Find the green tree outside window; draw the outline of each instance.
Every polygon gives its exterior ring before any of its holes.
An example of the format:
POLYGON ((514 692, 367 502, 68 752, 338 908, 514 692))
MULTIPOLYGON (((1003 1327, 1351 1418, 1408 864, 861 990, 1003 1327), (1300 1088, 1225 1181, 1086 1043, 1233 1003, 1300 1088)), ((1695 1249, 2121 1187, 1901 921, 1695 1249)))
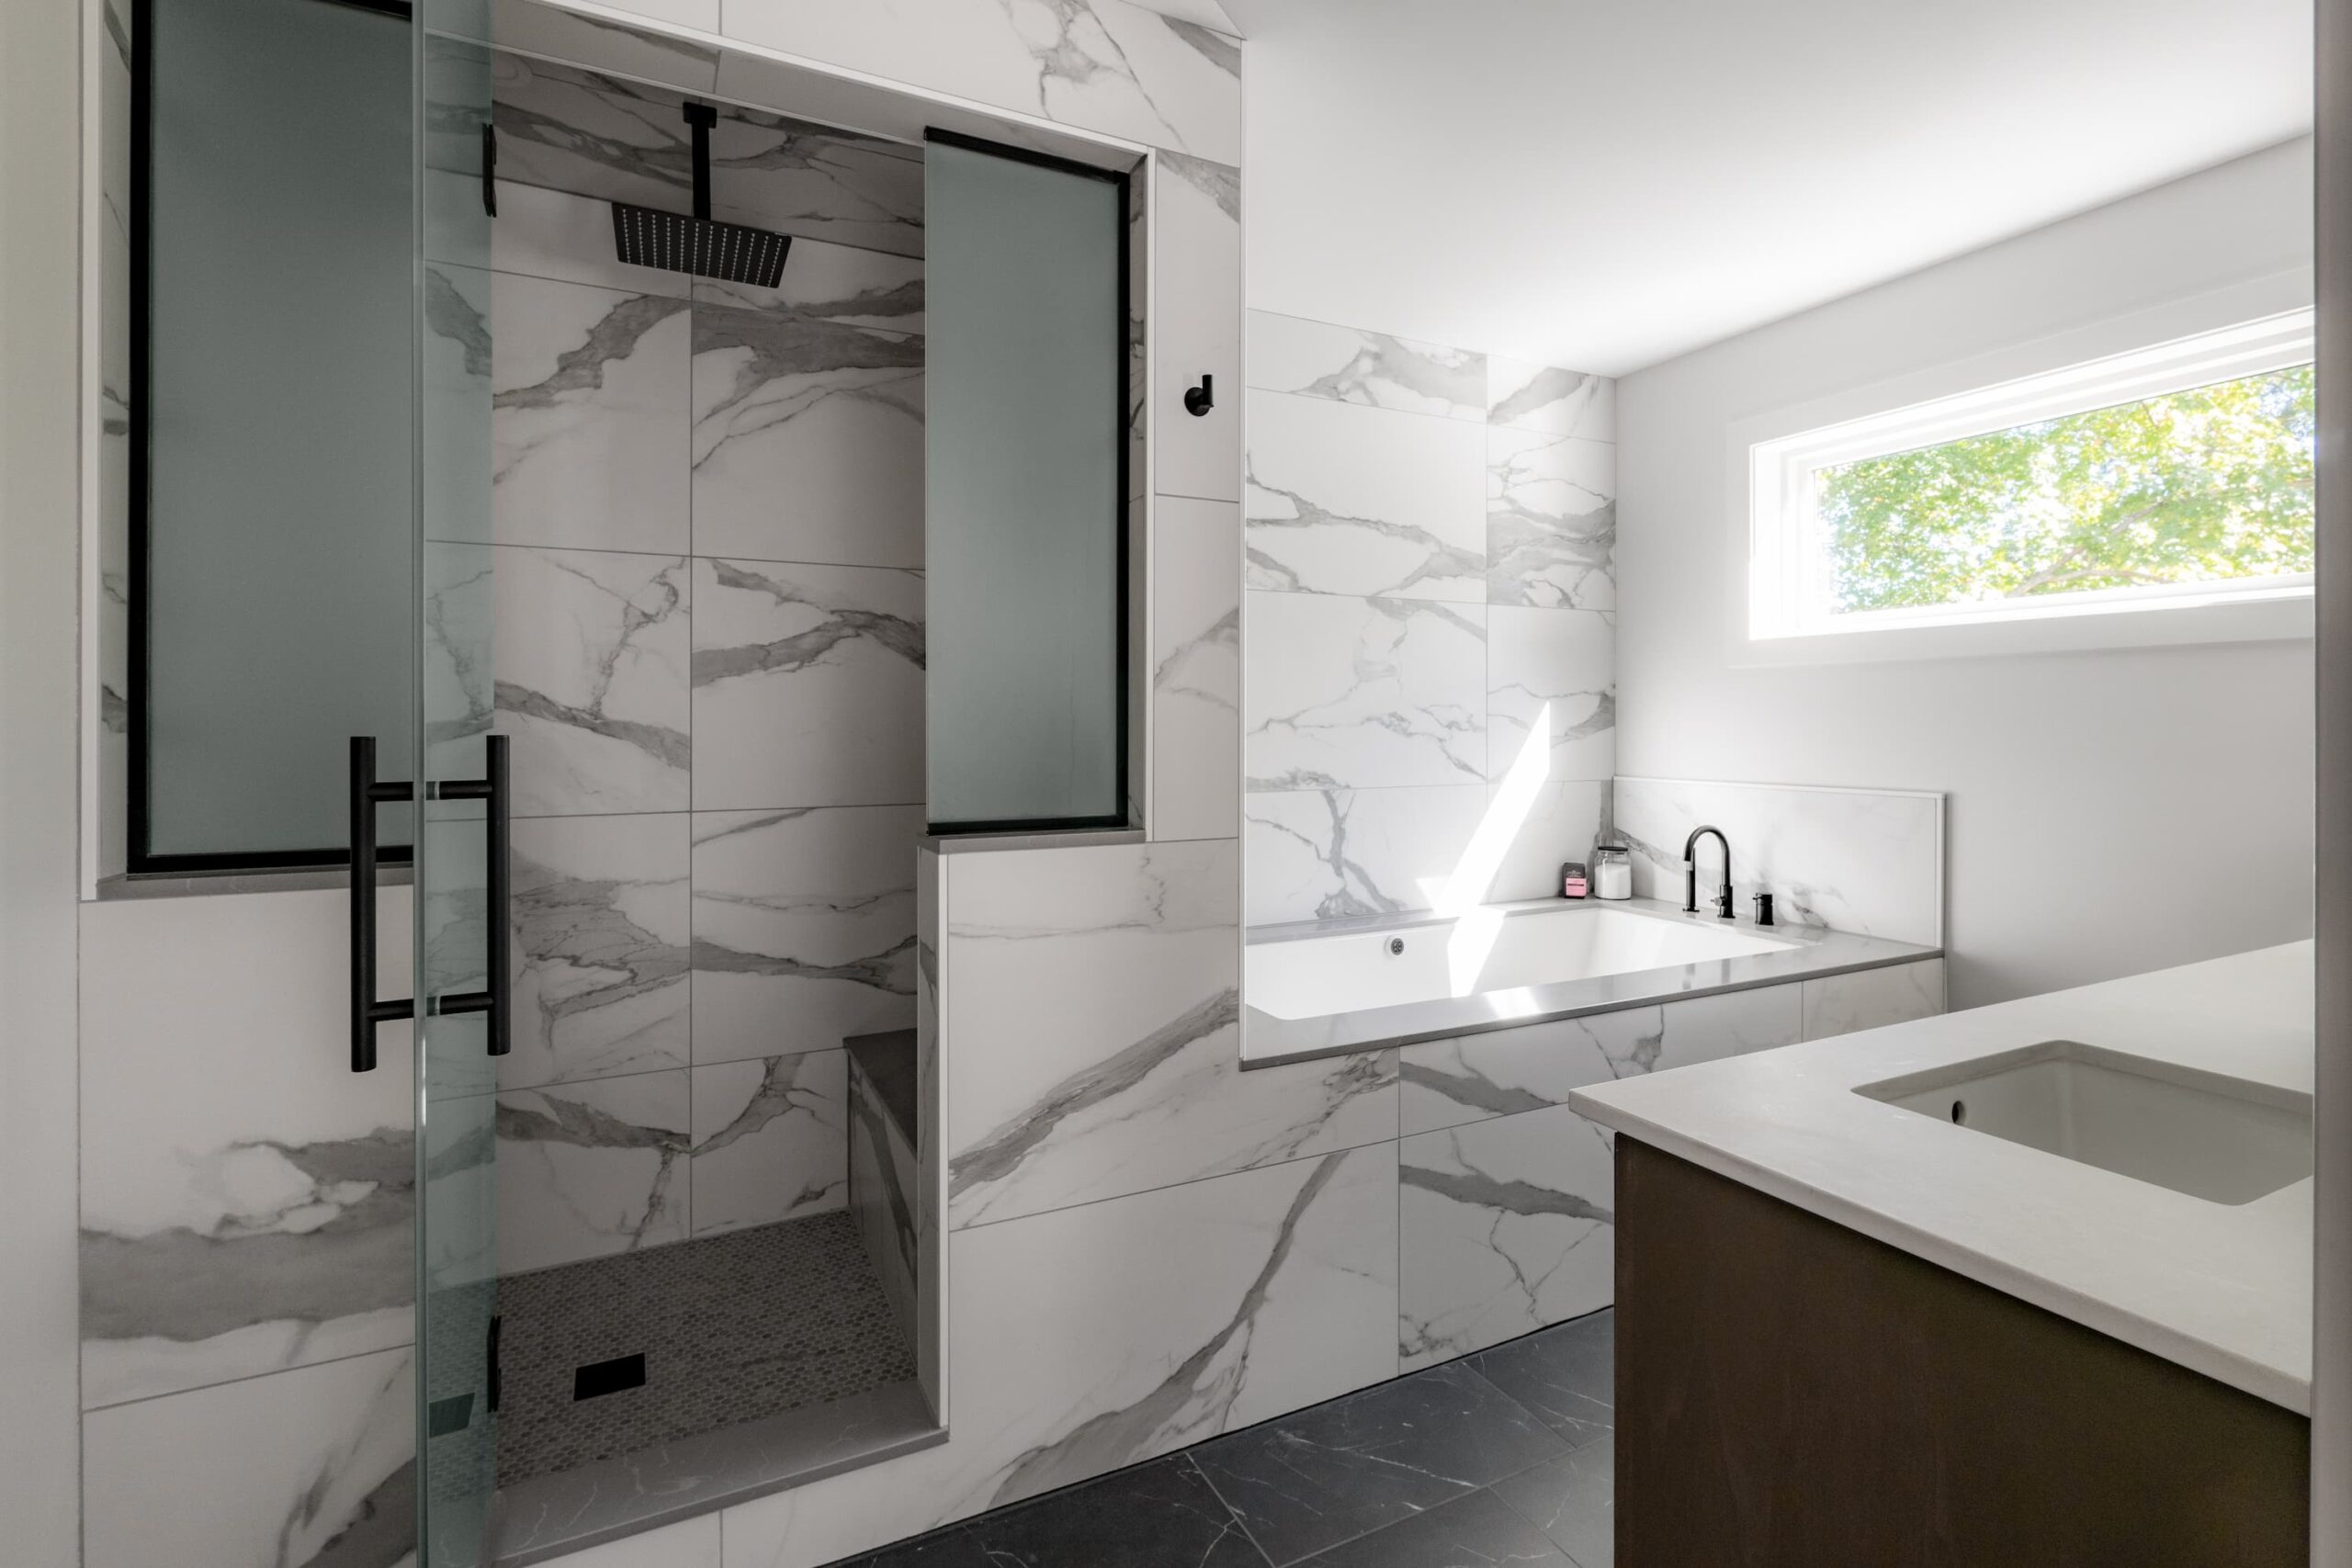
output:
POLYGON ((2312 570, 2316 397, 2313 369, 2307 365, 1818 470, 1814 478, 1833 579, 1833 610, 1841 613, 1980 602, 2028 596, 2308 572, 2312 570))

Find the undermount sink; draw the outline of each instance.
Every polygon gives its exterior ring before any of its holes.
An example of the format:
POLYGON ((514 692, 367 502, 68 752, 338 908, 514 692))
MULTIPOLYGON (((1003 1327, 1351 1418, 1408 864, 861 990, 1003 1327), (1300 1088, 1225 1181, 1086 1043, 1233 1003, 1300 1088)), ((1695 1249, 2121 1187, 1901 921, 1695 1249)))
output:
POLYGON ((2242 1205, 2310 1176, 2312 1169, 2312 1100, 2310 1095, 2061 1039, 1857 1087, 1855 1092, 1910 1111, 2220 1204, 2242 1205))

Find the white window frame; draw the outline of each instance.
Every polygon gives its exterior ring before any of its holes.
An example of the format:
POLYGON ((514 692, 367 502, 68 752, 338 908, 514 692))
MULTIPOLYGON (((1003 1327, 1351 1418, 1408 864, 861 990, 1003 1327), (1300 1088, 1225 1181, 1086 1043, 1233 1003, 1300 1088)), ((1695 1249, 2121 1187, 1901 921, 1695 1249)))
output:
POLYGON ((1811 488, 1819 469, 2312 362, 2315 326, 2307 273, 2300 270, 1747 422, 1733 429, 1736 607, 1746 663, 1832 662, 2310 637, 2313 626, 2310 574, 2097 591, 1998 601, 1838 614, 1829 612, 1826 559, 1811 488))

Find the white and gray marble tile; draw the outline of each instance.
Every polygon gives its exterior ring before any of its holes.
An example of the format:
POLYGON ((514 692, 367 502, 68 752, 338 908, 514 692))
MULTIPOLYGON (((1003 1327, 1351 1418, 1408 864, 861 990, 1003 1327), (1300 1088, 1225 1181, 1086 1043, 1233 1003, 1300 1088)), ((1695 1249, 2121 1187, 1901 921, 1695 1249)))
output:
POLYGON ((1606 442, 1615 441, 1616 382, 1611 378, 1503 357, 1491 357, 1487 362, 1487 418, 1491 423, 1606 442))
POLYGON ((1152 481, 1159 494, 1232 501, 1243 494, 1237 457, 1243 426, 1241 172, 1238 167, 1163 151, 1153 164, 1152 276, 1158 279, 1160 299, 1147 305, 1157 325, 1151 423, 1152 481), (1183 406, 1183 394, 1205 375, 1214 377, 1215 404, 1205 415, 1194 416, 1183 406))
POLYGON ((1491 779, 1504 781, 1524 755, 1542 756, 1544 779, 1603 781, 1615 773, 1615 626, 1613 617, 1595 612, 1495 605, 1487 609, 1488 767, 1491 779), (1539 749, 1532 739, 1540 728, 1549 739, 1539 749))
POLYGON ((689 1233, 689 1150, 691 1133, 688 1072, 678 1069, 502 1093, 497 1102, 499 1267, 508 1274, 684 1239, 689 1233))
POLYGON ((1248 376, 1252 389, 1291 393, 1346 402, 1485 423, 1487 363, 1484 354, 1406 340, 1375 332, 1253 310, 1249 314, 1248 376))
POLYGON ((697 1235, 831 1212, 848 1205, 848 1101, 846 1053, 836 1050, 696 1066, 692 1073, 692 1234, 697 1235))
POLYGON ((697 810, 802 806, 909 804, 925 799, 923 584, 921 574, 903 570, 703 559, 697 559, 693 666, 694 727, 705 739, 695 760, 694 795, 697 810))
MULTIPOLYGON (((691 198, 691 141, 680 92, 549 62, 501 53, 493 89, 502 177, 595 198, 684 210, 691 198)), ((713 216, 794 235, 907 255, 922 254, 922 170, 921 149, 734 107, 725 107, 711 134, 713 216)))
POLYGON ((722 1568, 722 1512, 712 1512, 566 1555, 558 1560, 563 1568, 722 1568))
POLYGON ((1677 1067, 1794 1043, 1802 1038, 1802 981, 1668 1002, 1664 1005, 1664 1044, 1652 1068, 1677 1067))
POLYGON ((797 320, 831 322, 920 338, 925 327, 924 265, 922 258, 803 238, 794 243, 785 274, 774 288, 699 277, 689 280, 695 300, 700 304, 771 312, 797 320))
POLYGON ((690 1059, 690 845, 685 814, 525 818, 513 823, 511 904, 517 965, 511 1053, 497 1064, 500 1088, 513 1089, 685 1066, 690 1059))
POLYGON ((85 1420, 83 1434, 83 1562, 89 1568, 150 1568, 158 1563, 204 1564, 206 1568, 396 1568, 415 1562, 414 1377, 410 1351, 394 1348, 95 1412, 85 1420))
POLYGON ((1035 6, 962 0, 892 0, 887 5, 843 6, 813 0, 734 0, 727 6, 726 32, 741 40, 1056 121, 1236 165, 1241 162, 1239 40, 1119 0, 1058 0, 1035 6))
POLYGON ((1238 1055, 1238 846, 1231 840, 963 855, 955 865, 944 1003, 948 1048, 956 1063, 948 1102, 949 1222, 960 1228, 1393 1138, 1396 1125, 1393 1055, 1375 1053, 1243 1074, 1238 1055))
POLYGON ((1486 709, 1487 615, 1486 606, 1306 593, 1249 592, 1244 598, 1250 674, 1245 694, 1244 771, 1248 788, 1261 790, 1484 783, 1487 777, 1486 709))
MULTIPOLYGON (((1779 920, 1928 945, 1940 944, 1942 934, 1943 800, 1939 794, 1645 779, 1619 777, 1613 787, 1614 827, 1632 847, 1636 895, 1682 901, 1686 887, 1681 852, 1689 832, 1703 822, 1722 829, 1732 845, 1732 877, 1744 916, 1753 893, 1772 891, 1779 920)), ((1717 851, 1712 841, 1700 845, 1702 884, 1714 876, 1717 851)))
POLYGON ((1394 913, 1432 908, 1451 889, 1487 809, 1488 790, 1476 784, 1358 790, 1340 789, 1253 793, 1244 796, 1245 921, 1250 926, 1358 915, 1394 913))
POLYGON ((492 327, 495 275, 481 267, 435 261, 424 267, 424 335, 421 369, 424 391, 421 434, 421 528, 427 542, 457 546, 488 546, 495 537, 497 446, 492 327))
POLYGON ((914 1021, 916 842, 926 828, 921 806, 702 813, 695 816, 694 975, 695 1061, 707 1064, 837 1048, 849 1035, 910 1027, 914 1021))
MULTIPOLYGON (((718 289, 699 289, 694 315, 692 479, 695 549, 748 558, 918 569, 923 561, 923 339, 778 309, 746 309, 718 303, 718 289)), ((829 303, 854 311, 861 302, 853 295, 829 303)))
POLYGON ((1615 607, 1615 445, 1521 429, 1497 427, 1487 431, 1487 476, 1486 536, 1487 596, 1489 604, 1610 611, 1615 607))
MULTIPOLYGON (((84 1405, 112 1404, 401 1345, 413 1335, 414 1172, 411 1032, 405 1022, 380 1028, 375 1072, 349 1071, 344 1004, 336 984, 254 986, 254 975, 341 976, 345 970, 345 893, 324 891, 85 903, 80 925, 81 1086, 80 1261, 84 1405)), ((406 995, 411 962, 410 890, 392 886, 379 893, 379 971, 386 995, 406 995)))
POLYGON ((1247 494, 1248 587, 1255 589, 1483 603, 1486 598, 1485 428, 1454 421, 1288 394, 1259 393, 1250 397, 1248 418, 1247 494))
POLYGON ((1155 840, 1230 838, 1238 831, 1240 751, 1239 514, 1234 503, 1162 497, 1158 503, 1152 539, 1151 604, 1154 789, 1149 828, 1155 840))
MULTIPOLYGON (((677 811, 688 807, 691 777, 689 573, 684 558, 615 552, 503 547, 489 551, 495 585, 494 668, 497 728, 513 737, 513 778, 517 817, 677 811)), ((459 630, 446 639, 453 651, 446 661, 461 670, 480 638, 459 630)))
MULTIPOLYGON (((719 54, 715 48, 600 17, 525 0, 521 3, 495 4, 491 10, 492 35, 503 49, 537 57, 526 63, 543 70, 542 62, 570 62, 638 80, 664 84, 701 95, 715 91, 719 54)), ((707 33, 719 32, 719 0, 629 0, 613 8, 707 33)))
POLYGON ((728 1557, 751 1568, 803 1568, 872 1549, 877 1542, 1063 1486, 1395 1375, 1396 1155, 1385 1144, 958 1231, 952 1235, 951 1441, 936 1449, 734 1507, 727 1515, 728 1557), (1039 1281, 1083 1277, 1084 1291, 1040 1290, 1039 1281))
POLYGON ((1809 1042, 1938 1015, 1946 1010, 1943 960, 1932 959, 1803 981, 1803 1038, 1809 1042))
POLYGON ((503 544, 684 554, 688 545, 688 474, 679 457, 686 448, 689 414, 689 306, 682 299, 498 273, 493 279, 492 361, 495 539, 503 544))
POLYGON ((1610 784, 1606 780, 1557 780, 1541 784, 1523 804, 1516 787, 1500 782, 1489 785, 1487 811, 1514 815, 1500 826, 1510 835, 1485 895, 1490 902, 1559 896, 1561 865, 1572 862, 1589 864, 1602 828, 1610 784))
POLYGON ((945 859, 926 847, 916 854, 916 943, 915 1005, 917 1111, 913 1154, 917 1171, 912 1196, 914 1239, 914 1337, 919 1383, 933 1413, 943 1423, 949 1419, 946 1385, 945 1202, 945 1154, 942 1038, 939 996, 944 942, 941 909, 944 895, 945 859))
POLYGON ((1405 1046, 1400 1049, 1400 1131, 1407 1135, 1564 1104, 1573 1089, 1655 1068, 1664 1047, 1666 1030, 1659 1008, 1652 1005, 1405 1046))
POLYGON ((1398 1208, 1399 1367, 1408 1371, 1443 1361, 1608 1305, 1613 1298, 1613 1157, 1611 1135, 1567 1107, 1559 1105, 1406 1137, 1399 1143, 1398 1208))
POLYGON ((918 1197, 921 1181, 918 1154, 853 1056, 849 1075, 849 1200, 868 1259, 874 1266, 898 1323, 910 1337, 917 1332, 920 1265, 918 1197))

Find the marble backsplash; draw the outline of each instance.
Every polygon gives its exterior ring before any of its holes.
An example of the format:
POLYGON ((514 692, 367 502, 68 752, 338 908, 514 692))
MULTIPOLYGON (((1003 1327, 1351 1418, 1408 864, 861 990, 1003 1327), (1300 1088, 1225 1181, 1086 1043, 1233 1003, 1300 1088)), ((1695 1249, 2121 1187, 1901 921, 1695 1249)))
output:
MULTIPOLYGON (((1614 783, 1614 829, 1632 849, 1635 894, 1680 901, 1686 893, 1681 849, 1690 832, 1703 822, 1719 828, 1731 842, 1731 875, 1742 919, 1751 918, 1753 895, 1770 891, 1779 920, 1928 945, 1943 942, 1944 796, 1937 793, 1621 778, 1614 783)), ((1717 851, 1711 840, 1699 847, 1702 897, 1713 894, 1717 851)))
POLYGON ((1614 382, 1329 323, 1250 311, 1246 513, 1245 918, 1251 924, 1416 909, 1464 893, 1459 873, 1482 826, 1509 844, 1478 897, 1527 897, 1547 891, 1559 862, 1588 858, 1614 770, 1614 382))

